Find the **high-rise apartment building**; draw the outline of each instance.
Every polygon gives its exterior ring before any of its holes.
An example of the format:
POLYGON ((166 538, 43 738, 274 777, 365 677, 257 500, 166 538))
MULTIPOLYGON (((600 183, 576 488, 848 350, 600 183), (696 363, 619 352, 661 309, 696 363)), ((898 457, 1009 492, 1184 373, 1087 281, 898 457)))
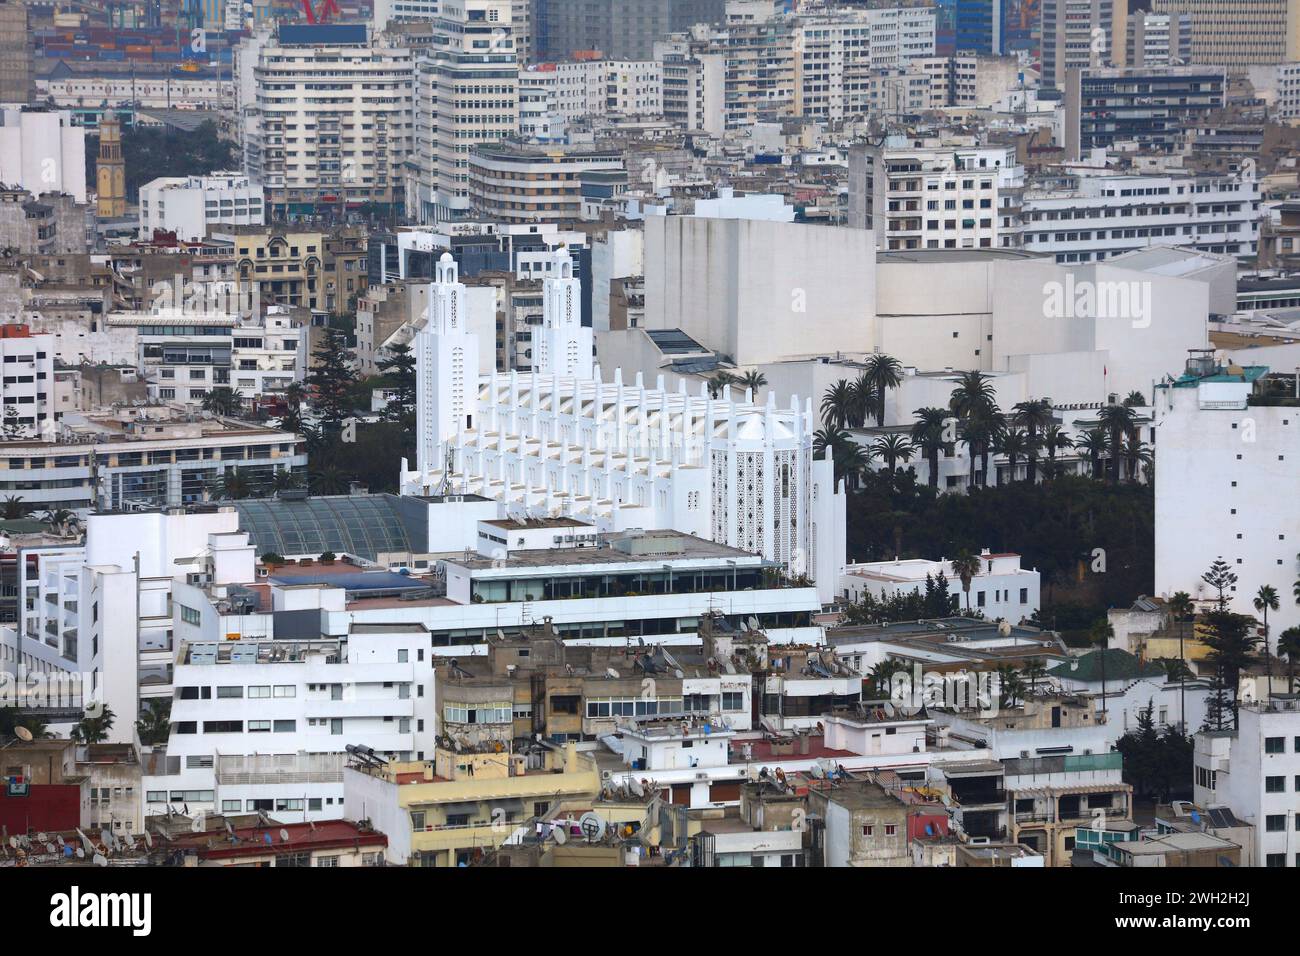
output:
POLYGON ((1124 30, 1127 19, 1128 0, 1041 0, 1042 85, 1063 87, 1068 70, 1090 67, 1101 67, 1115 62, 1115 51, 1124 49, 1124 30))
POLYGON ((1223 66, 1238 72, 1250 66, 1275 64, 1300 59, 1300 0, 1152 0, 1152 10, 1157 13, 1190 14, 1192 35, 1191 44, 1192 63, 1223 66))
POLYGON ((308 215, 347 204, 400 208, 405 198, 403 179, 414 132, 413 101, 415 71, 411 51, 375 36, 362 24, 285 25, 274 34, 263 30, 241 43, 236 55, 237 108, 242 137, 244 173, 264 187, 267 211, 275 216, 308 215))

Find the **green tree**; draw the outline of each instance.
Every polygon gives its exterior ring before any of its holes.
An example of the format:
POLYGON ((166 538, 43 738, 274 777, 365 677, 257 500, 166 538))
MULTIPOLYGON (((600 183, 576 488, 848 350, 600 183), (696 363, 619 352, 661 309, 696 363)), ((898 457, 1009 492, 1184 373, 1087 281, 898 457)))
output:
POLYGON ((963 548, 950 562, 953 572, 960 580, 965 598, 966 609, 970 610, 970 590, 973 579, 980 571, 980 561, 978 556, 963 548))
POLYGON ((8 520, 21 519, 27 515, 29 510, 29 506, 25 504, 21 496, 6 496, 3 503, 3 519, 8 520))
MULTIPOLYGON (((1017 466, 1020 460, 1032 455, 1030 437, 1027 432, 1015 427, 1011 427, 1003 430, 995 435, 992 446, 994 451, 1007 457, 1008 461, 1008 483, 1015 483, 1017 466)), ((1029 471, 1026 479, 1033 482, 1033 472, 1029 471)), ((1030 457, 1031 463, 1037 459, 1030 457)))
POLYGON ((1295 676, 1297 663, 1300 663, 1300 627, 1293 627, 1284 630, 1279 636, 1278 643, 1278 655, 1286 658, 1287 664, 1288 691, 1295 694, 1295 676))
POLYGON ((755 369, 747 371, 737 379, 737 383, 741 388, 752 390, 756 396, 760 389, 767 385, 767 379, 763 373, 755 369))
POLYGON ((873 456, 884 461, 888 470, 893 471, 900 460, 904 463, 909 461, 913 454, 913 450, 907 438, 897 434, 889 434, 877 438, 872 445, 873 456))
POLYGON ((1074 447, 1074 441, 1064 431, 1060 425, 1052 424, 1045 430, 1042 440, 1042 447, 1047 450, 1049 460, 1046 469, 1046 477, 1054 479, 1059 476, 1058 468, 1057 453, 1074 447))
POLYGON ((1027 456, 1027 481, 1032 484, 1037 481, 1038 450, 1041 444, 1038 436, 1054 424, 1054 415, 1052 406, 1047 399, 1030 399, 1016 404, 1012 409, 1015 424, 1024 428, 1026 435, 1025 449, 1027 456))
POLYGON ((1000 706, 1004 708, 1014 708, 1022 701, 1024 692, 1024 685, 1015 667, 1009 664, 1005 664, 998 667, 997 671, 1000 701, 1000 706))
POLYGON ((1254 664, 1257 660, 1255 652, 1260 640, 1254 629, 1255 620, 1247 615, 1236 614, 1220 608, 1205 614, 1204 619, 1208 629, 1204 642, 1210 649, 1207 661, 1221 677, 1232 698, 1233 728, 1237 728, 1239 700, 1238 693, 1241 672, 1254 664))
POLYGON ((1136 435, 1136 416, 1130 406, 1112 404, 1102 408, 1098 416, 1102 428, 1107 431, 1109 439, 1108 443, 1111 450, 1111 481, 1117 484, 1120 480, 1120 467, 1123 457, 1124 439, 1136 435))
POLYGON ((76 743, 88 745, 102 743, 107 740, 114 724, 115 716, 109 707, 105 705, 101 709, 98 716, 85 716, 75 725, 71 733, 71 739, 76 743))
POLYGON ((711 397, 716 399, 720 397, 725 386, 736 384, 738 380, 734 374, 724 371, 719 371, 712 378, 708 380, 708 389, 711 397))
POLYGON ((353 365, 354 353, 348 346, 347 334, 340 329, 328 328, 320 346, 313 354, 315 365, 306 375, 305 380, 312 406, 328 436, 341 432, 344 422, 354 411, 351 391, 357 380, 353 365))
POLYGON ((202 405, 203 409, 216 415, 229 417, 238 416, 243 410, 243 395, 238 391, 226 386, 217 386, 210 390, 203 398, 202 405))
POLYGON ((0 427, 0 432, 5 442, 19 440, 24 437, 24 428, 19 420, 20 416, 15 406, 9 406, 4 409, 3 418, 3 423, 0 427))
POLYGON ((1104 430, 1099 428, 1086 431, 1075 443, 1075 448, 1087 455, 1090 466, 1090 477, 1095 480, 1101 479, 1101 460, 1108 452, 1110 448, 1110 440, 1104 430))
POLYGON ((1261 585, 1253 600, 1253 605, 1256 611, 1262 612, 1263 619, 1262 626, 1262 644, 1268 690, 1271 697, 1272 663, 1272 656, 1270 652, 1268 614, 1270 610, 1277 611, 1280 605, 1277 589, 1270 585, 1261 585))
POLYGON ((147 701, 136 723, 136 731, 142 745, 157 746, 164 745, 168 742, 170 730, 171 699, 152 698, 147 701))
POLYGON ((408 345, 399 344, 385 348, 385 357, 378 362, 377 366, 385 381, 385 385, 396 393, 385 408, 385 416, 414 428, 416 413, 416 393, 417 389, 415 356, 408 345))
POLYGON ((1226 607, 1227 601, 1226 592, 1238 581, 1238 577, 1221 556, 1214 560, 1211 566, 1202 576, 1202 580, 1210 586, 1216 589, 1218 595, 1217 600, 1218 610, 1223 611, 1226 607))
POLYGON ((855 412, 858 402, 854 388, 846 379, 842 379, 827 389, 823 397, 820 408, 823 421, 827 429, 839 431, 860 426, 860 420, 855 422, 855 412))
POLYGON ((860 379, 863 397, 869 399, 860 406, 865 414, 868 410, 875 415, 877 427, 884 426, 885 400, 887 390, 900 386, 903 376, 903 367, 896 358, 882 353, 877 353, 868 358, 865 369, 860 379))
POLYGON ((236 466, 226 470, 216 482, 214 492, 218 498, 225 500, 238 500, 251 497, 254 491, 253 486, 245 470, 236 466))
POLYGON ((939 457, 941 452, 950 450, 945 440, 945 431, 951 413, 945 409, 934 407, 925 407, 917 409, 913 414, 916 418, 911 431, 911 444, 920 450, 928 465, 927 484, 937 491, 939 479, 939 457))
POLYGON ((347 493, 350 486, 350 478, 335 465, 326 465, 309 475, 309 488, 312 494, 319 495, 338 495, 347 493))
POLYGON ((1114 637, 1113 627, 1107 617, 1101 617, 1094 622, 1089 632, 1090 642, 1099 648, 1099 659, 1102 689, 1101 695, 1103 715, 1107 715, 1107 679, 1106 670, 1109 646, 1114 637))

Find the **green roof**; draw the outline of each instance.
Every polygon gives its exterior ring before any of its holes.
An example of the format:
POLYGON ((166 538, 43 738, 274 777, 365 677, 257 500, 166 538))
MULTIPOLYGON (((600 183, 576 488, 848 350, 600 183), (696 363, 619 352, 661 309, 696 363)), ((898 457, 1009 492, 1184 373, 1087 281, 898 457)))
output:
POLYGON ((1160 665, 1152 663, 1143 663, 1134 655, 1121 649, 1109 649, 1105 651, 1095 650, 1083 655, 1072 661, 1061 664, 1048 670, 1047 675, 1090 683, 1102 681, 1102 654, 1105 653, 1105 676, 1107 681, 1118 680, 1129 680, 1143 677, 1163 675, 1164 671, 1160 665))

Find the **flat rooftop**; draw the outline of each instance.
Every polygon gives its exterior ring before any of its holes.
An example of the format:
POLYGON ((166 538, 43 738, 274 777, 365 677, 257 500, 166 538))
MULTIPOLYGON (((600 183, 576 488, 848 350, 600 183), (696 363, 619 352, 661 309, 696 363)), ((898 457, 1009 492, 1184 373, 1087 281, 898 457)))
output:
MULTIPOLYGON (((651 563, 671 560, 708 559, 727 559, 745 562, 746 567, 756 566, 762 560, 746 551, 680 532, 666 531, 626 532, 607 535, 599 546, 539 549, 513 552, 505 559, 473 555, 469 558, 449 559, 448 563, 472 570, 498 568, 534 568, 551 566, 604 564, 651 563)), ((556 527, 569 527, 567 522, 556 527)))

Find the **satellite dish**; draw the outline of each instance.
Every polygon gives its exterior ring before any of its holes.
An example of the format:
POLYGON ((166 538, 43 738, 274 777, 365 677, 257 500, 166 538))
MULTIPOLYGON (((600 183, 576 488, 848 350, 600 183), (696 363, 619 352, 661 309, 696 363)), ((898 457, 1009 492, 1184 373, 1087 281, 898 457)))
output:
POLYGON ((19 739, 25 742, 31 742, 33 738, 33 734, 28 728, 21 726, 14 727, 15 736, 19 739))
POLYGON ((14 836, 10 836, 8 842, 9 847, 17 850, 19 844, 17 838, 14 836))
POLYGON ((760 626, 757 617, 751 616, 747 618, 747 627, 752 631, 756 632, 760 630, 760 626))
POLYGON ((49 841, 49 837, 46 833, 42 831, 37 833, 37 842, 44 843, 49 841))
POLYGON ((75 852, 78 859, 84 859, 86 854, 85 855, 85 850, 81 847, 77 847, 75 852))
POLYGON ((680 680, 684 678, 684 672, 678 668, 674 673, 675 678, 680 680))
POLYGON ((56 848, 55 844, 51 843, 46 843, 45 848, 47 853, 52 855, 56 853, 56 848))
POLYGON ((589 811, 581 816, 578 824, 580 829, 589 843, 596 842, 603 838, 606 830, 606 824, 603 818, 591 811, 589 811))
POLYGON ((63 837, 60 835, 56 835, 56 842, 59 847, 63 847, 65 844, 63 837))
POLYGON ((568 838, 564 825, 560 825, 556 826, 553 826, 551 833, 556 843, 562 845, 566 843, 568 838))
POLYGON ((146 830, 143 835, 145 843, 147 847, 152 848, 153 842, 151 834, 146 830))
POLYGON ((612 679, 619 679, 620 675, 618 671, 613 667, 609 667, 606 671, 606 676, 612 679))
POLYGON ((95 866, 106 867, 108 864, 107 858, 97 852, 94 856, 92 861, 95 866))
POLYGON ((289 840, 289 834, 286 828, 280 828, 279 834, 281 841, 287 843, 289 840))

